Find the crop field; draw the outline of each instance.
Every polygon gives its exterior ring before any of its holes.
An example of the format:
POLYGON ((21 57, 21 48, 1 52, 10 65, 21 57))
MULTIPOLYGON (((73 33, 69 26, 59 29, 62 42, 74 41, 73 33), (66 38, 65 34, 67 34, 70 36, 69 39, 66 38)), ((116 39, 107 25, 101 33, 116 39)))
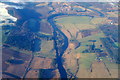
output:
POLYGON ((69 17, 65 17, 57 19, 56 18, 56 22, 61 23, 65 23, 78 24, 83 24, 90 23, 88 22, 92 19, 90 17, 84 16, 67 16, 69 17))
POLYGON ((88 29, 92 29, 96 28, 96 26, 91 24, 92 17, 91 19, 91 17, 83 16, 67 16, 69 17, 58 18, 60 19, 55 19, 56 23, 61 26, 65 29, 67 30, 68 29, 74 29, 83 30, 88 29))
MULTIPOLYGON (((84 30, 90 30, 97 29, 98 28, 98 24, 100 24, 106 21, 107 19, 108 18, 104 18, 96 17, 92 18, 88 16, 66 16, 68 17, 64 17, 55 19, 57 25, 59 25, 61 30, 64 30, 65 33, 67 31, 71 36, 72 38, 72 36, 76 37, 76 34, 81 31, 84 30)), ((79 34, 78 33, 79 38, 77 39, 81 39, 81 37, 79 37, 83 35, 79 34)), ((95 36, 91 37, 92 38, 95 36)))
POLYGON ((91 23, 95 24, 98 25, 96 24, 101 24, 105 22, 107 19, 108 18, 93 18, 91 21, 91 23))
POLYGON ((76 70, 77 70, 77 66, 76 57, 74 53, 69 53, 71 54, 67 54, 63 57, 67 58, 65 60, 65 64, 67 68, 68 74, 70 72, 75 74, 76 70), (73 63, 75 64, 70 64, 73 63))
POLYGON ((35 5, 38 7, 39 5, 39 7, 43 6, 47 6, 49 4, 47 3, 42 3, 35 5))
POLYGON ((106 58, 102 57, 102 61, 104 62, 106 66, 109 70, 113 78, 119 77, 118 76, 118 70, 120 70, 119 65, 120 64, 117 64, 111 61, 111 58, 109 57, 106 58))
MULTIPOLYGON (((96 40, 96 42, 97 44, 97 41, 100 42, 100 38, 101 38, 105 37, 104 33, 101 32, 101 33, 96 34, 86 37, 83 38, 78 41, 82 42, 86 42, 90 40, 96 40)), ((98 44, 99 44, 99 43, 98 43, 98 44)))
POLYGON ((116 12, 107 12, 108 16, 113 17, 118 17, 118 13, 116 12))
POLYGON ((48 41, 42 40, 41 43, 41 51, 37 53, 36 54, 36 55, 40 55, 44 57, 54 58, 55 57, 55 53, 53 41, 48 41))
POLYGON ((96 60, 96 54, 94 53, 88 54, 90 53, 80 53, 74 54, 76 53, 72 53, 70 54, 66 54, 66 62, 65 62, 67 66, 66 65, 68 74, 73 73, 71 74, 75 74, 78 69, 77 77, 81 78, 80 77, 81 75, 83 78, 82 74, 84 74, 84 78, 85 77, 89 78, 87 77, 91 75, 89 74, 91 66, 91 65, 95 60, 96 62, 95 58, 96 60), (79 55, 79 59, 78 62, 79 66, 77 64, 77 55, 79 55), (73 63, 75 64, 70 64, 73 63), (79 67, 79 69, 77 68, 79 67), (80 76, 79 75, 80 73, 80 76))
POLYGON ((53 41, 48 41, 42 40, 41 45, 41 52, 46 53, 53 49, 54 48, 53 45, 53 41))
MULTIPOLYGON (((81 42, 81 46, 75 50, 74 51, 78 53, 80 52, 81 54, 84 50, 88 49, 88 46, 86 45, 92 45, 92 42, 89 42, 89 40, 96 40, 95 44, 96 48, 100 48, 101 49, 100 45, 102 45, 102 44, 100 40, 100 38, 104 37, 106 36, 102 33, 98 33, 100 34, 97 34, 83 38, 79 40, 81 42)), ((101 48, 104 50, 107 50, 103 48, 101 48)))
POLYGON ((94 53, 89 53, 91 54, 87 53, 83 54, 85 53, 78 53, 81 55, 79 61, 80 67, 79 65, 80 68, 77 75, 79 78, 85 78, 83 77, 87 78, 85 77, 90 78, 94 77, 98 78, 102 78, 100 77, 104 78, 102 77, 106 78, 110 77, 109 78, 113 77, 111 78, 117 78, 118 76, 118 71, 119 67, 118 69, 118 64, 116 64, 112 62, 110 62, 109 58, 102 57, 102 62, 97 62, 96 58, 96 54, 94 53), (92 68, 92 73, 91 71, 92 68))
MULTIPOLYGON (((113 78, 117 77, 117 71, 118 65, 110 60, 109 57, 101 57, 99 58, 103 61, 99 63, 97 59, 97 53, 87 52, 84 53, 82 52, 89 49, 89 45, 91 45, 94 43, 89 40, 95 40, 94 44, 96 49, 99 49, 106 53, 107 51, 105 47, 104 48, 102 41, 101 43, 101 38, 106 38, 106 36, 101 30, 97 32, 87 36, 83 37, 81 37, 83 33, 80 33, 80 31, 87 30, 91 30, 95 29, 99 30, 99 29, 98 25, 106 23, 108 19, 107 18, 103 18, 97 17, 91 18, 87 16, 67 16, 69 17, 65 17, 56 19, 55 18, 56 24, 60 26, 59 28, 68 36, 68 34, 72 37, 68 39, 75 40, 76 40, 82 44, 77 48, 76 49, 72 49, 70 54, 66 54, 66 62, 64 63, 67 63, 66 66, 68 70, 68 74, 70 70, 71 73, 76 73, 77 67, 78 65, 76 63, 77 60, 75 56, 71 56, 74 54, 75 55, 79 54, 80 56, 79 60, 78 61, 79 65, 79 69, 77 75, 77 77, 82 78, 86 77, 89 78, 95 77, 98 78, 105 77, 103 78, 109 77, 113 77, 113 78), (100 67, 102 67, 101 71, 98 73, 99 70, 97 69, 100 67), (70 65, 71 62, 75 63, 73 64, 75 65, 70 65), (93 71, 94 72, 90 72, 91 68, 93 71), (78 37, 76 37, 76 35, 78 32, 78 37), (108 69, 109 71, 106 70, 108 69), (109 75, 111 74, 112 76, 109 75), (102 48, 101 46, 102 44, 102 48), (105 74, 102 74, 103 73, 105 74)), ((117 43, 116 44, 117 46, 117 43)))
POLYGON ((25 68, 29 62, 29 61, 31 57, 31 55, 25 54, 24 53, 16 54, 16 51, 6 48, 1 49, 2 49, 4 54, 2 56, 5 57, 6 56, 6 58, 2 58, 3 61, 3 63, 2 63, 4 67, 3 67, 3 69, 2 69, 5 72, 16 74, 16 75, 21 76, 22 76, 25 70, 25 68), (16 59, 15 60, 21 60, 25 62, 20 64, 17 63, 15 64, 15 63, 8 63, 8 60, 16 59), (8 54, 8 53, 10 53, 8 54), (14 69, 16 69, 14 70, 14 69), (15 54, 16 54, 16 55, 15 54), (6 55, 7 55, 7 56, 6 55), (27 58, 26 58, 27 57, 27 58))
POLYGON ((79 62, 80 66, 84 66, 82 67, 89 69, 91 64, 93 63, 91 62, 94 62, 96 58, 96 54, 94 53, 89 53, 91 54, 87 53, 89 54, 85 53, 77 53, 81 55, 80 56, 79 62))
POLYGON ((110 69, 118 69, 118 64, 115 63, 110 61, 112 59, 108 58, 102 58, 103 62, 105 62, 106 66, 110 69))
POLYGON ((62 24, 64 23, 58 23, 58 25, 63 26, 64 29, 69 30, 70 30, 71 34, 73 29, 74 30, 76 31, 77 30, 82 30, 91 29, 95 29, 97 27, 95 25, 89 24, 83 24, 77 23, 79 24, 67 23, 62 24))
POLYGON ((9 2, 10 0, 7 0, 8 2, 0 2, 0 12, 2 12, 0 15, 1 16, 0 23, 0 35, 1 33, 0 39, 3 41, 0 41, 0 45, 2 49, 3 58, 2 59, 2 63, 3 67, 2 74, 3 79, 6 78, 34 78, 38 79, 45 78, 52 80, 52 79, 56 78, 60 79, 64 78, 69 79, 89 78, 118 78, 118 72, 120 68, 118 67, 120 63, 120 59, 118 54, 118 50, 120 46, 120 42, 118 40, 118 16, 119 12, 118 8, 119 4, 117 2, 113 3, 100 3, 96 2, 92 3, 92 2, 87 3, 81 2, 38 2, 32 3, 30 2, 22 4, 17 3, 9 2))

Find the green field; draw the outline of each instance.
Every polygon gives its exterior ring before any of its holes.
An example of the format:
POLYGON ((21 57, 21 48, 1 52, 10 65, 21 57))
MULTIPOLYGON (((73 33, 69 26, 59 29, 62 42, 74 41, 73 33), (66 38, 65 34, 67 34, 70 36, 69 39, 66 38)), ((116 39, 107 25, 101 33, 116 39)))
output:
MULTIPOLYGON (((71 36, 72 34, 71 38, 74 37, 75 38, 77 33, 80 31, 85 30, 92 30, 97 28, 98 30, 98 24, 99 24, 105 21, 106 19, 107 18, 103 18, 97 17, 93 18, 86 16, 66 16, 68 17, 64 17, 55 19, 57 25, 62 26, 59 28, 70 32, 69 33, 71 36)), ((98 39, 103 36, 105 35, 103 34, 97 34, 99 35, 94 35, 81 39, 81 37, 76 39, 77 40, 81 42, 93 39, 97 40, 96 39, 98 40, 96 43, 100 44, 99 43, 100 40, 98 39)), ((79 36, 82 36, 80 33, 79 36)), ((85 48, 83 47, 82 47, 83 49, 85 48)))
POLYGON ((69 23, 74 24, 87 24, 85 23, 89 24, 92 18, 91 17, 83 16, 67 16, 69 17, 64 17, 56 19, 54 20, 58 23, 62 23, 65 24, 69 23))
POLYGON ((36 53, 36 55, 39 55, 45 57, 54 58, 55 56, 55 52, 54 48, 53 41, 48 41, 42 40, 41 43, 41 49, 40 53, 36 53))
POLYGON ((100 24, 104 23, 105 20, 107 20, 107 18, 93 18, 91 21, 92 24, 97 24, 95 25, 100 24))
POLYGON ((79 40, 81 42, 81 46, 75 50, 73 50, 77 53, 83 53, 81 52, 87 49, 88 49, 87 45, 92 45, 92 42, 89 42, 89 40, 96 40, 95 44, 96 48, 102 49, 103 50, 107 50, 105 49, 100 47, 101 44, 102 46, 101 40, 100 42, 100 38, 104 37, 106 36, 102 33, 98 33, 100 34, 97 34, 83 38, 79 40))
POLYGON ((81 53, 81 56, 79 60, 80 68, 81 66, 85 68, 90 68, 90 65, 94 62, 96 58, 96 54, 94 53, 89 53, 91 54, 87 53, 81 53))
POLYGON ((119 67, 117 66, 119 65, 113 62, 110 62, 111 59, 109 58, 105 58, 103 57, 101 58, 104 63, 105 63, 109 70, 110 69, 118 69, 119 67))
POLYGON ((68 17, 64 17, 55 19, 56 23, 61 26, 62 26, 62 28, 69 29, 73 28, 71 29, 76 28, 80 30, 91 29, 97 28, 96 27, 96 25, 99 24, 103 23, 106 19, 107 21, 107 18, 103 18, 97 17, 93 18, 86 16, 66 16, 68 17))
MULTIPOLYGON (((89 29, 93 29, 97 27, 91 23, 92 18, 87 16, 69 16, 67 17, 66 17, 55 19, 56 23, 60 26, 62 26, 62 28, 70 30, 71 29, 77 29, 82 30, 89 29)), ((71 30, 71 32, 72 32, 72 31, 71 30)))
POLYGON ((98 24, 106 20, 106 18, 101 18, 97 17, 93 18, 86 16, 69 16, 67 17, 66 17, 55 19, 56 23, 62 27, 62 29, 69 30, 73 37, 80 42, 81 42, 81 46, 74 50, 71 51, 74 53, 81 53, 85 50, 89 48, 88 47, 87 45, 92 45, 92 42, 89 42, 89 40, 96 40, 95 44, 96 48, 102 49, 103 50, 107 50, 105 49, 100 47, 101 44, 102 46, 101 40, 100 42, 100 38, 101 38, 105 37, 104 33, 100 32, 101 33, 93 34, 93 35, 78 39, 75 38, 76 33, 80 30, 86 30, 98 28, 97 27, 96 23, 97 24, 98 24))
POLYGON ((54 48, 53 43, 53 41, 48 41, 42 40, 41 43, 41 52, 46 53, 53 49, 54 48))

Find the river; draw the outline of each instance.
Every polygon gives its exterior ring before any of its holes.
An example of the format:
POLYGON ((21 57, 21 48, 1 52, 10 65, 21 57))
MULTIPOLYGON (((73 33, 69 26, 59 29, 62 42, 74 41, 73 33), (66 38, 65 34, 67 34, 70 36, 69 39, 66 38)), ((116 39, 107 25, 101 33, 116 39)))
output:
POLYGON ((68 46, 68 38, 65 36, 65 34, 60 30, 57 28, 57 25, 55 24, 54 19, 56 17, 61 15, 64 15, 64 14, 56 14, 56 15, 52 15, 52 16, 48 17, 48 21, 51 25, 53 27, 54 30, 53 30, 53 35, 54 35, 54 47, 56 51, 57 68, 58 68, 60 75, 60 78, 64 78, 64 79, 67 78, 67 73, 64 67, 63 67, 63 62, 62 62, 63 60, 62 60, 62 56, 64 53, 65 50, 67 49, 68 46), (58 47, 59 43, 57 43, 57 40, 59 40, 58 37, 57 37, 58 33, 61 34, 64 38, 63 40, 64 42, 63 43, 65 44, 61 46, 62 50, 58 47), (59 32, 57 33, 57 32, 59 32))
MULTIPOLYGON (((55 23, 53 19, 58 16, 62 15, 64 14, 60 14, 56 15, 52 15, 52 16, 47 18, 49 23, 50 23, 53 28, 54 40, 54 47, 56 51, 56 57, 58 68, 60 74, 60 78, 67 78, 67 74, 66 71, 63 66, 63 62, 62 55, 63 55, 65 50, 67 49, 68 45, 68 40, 64 33, 60 30, 58 29, 56 24, 55 23), (63 36, 63 41, 64 45, 61 46, 61 48, 62 50, 59 49, 57 41, 59 38, 56 36, 58 36, 57 32, 58 33, 63 36)), ((29 9, 16 9, 18 14, 21 18, 18 20, 17 21, 17 27, 19 26, 23 26, 22 27, 20 27, 21 29, 25 27, 27 31, 26 31, 29 35, 29 33, 33 34, 39 32, 38 27, 39 29, 39 25, 37 20, 41 19, 38 17, 40 16, 42 15, 40 15, 34 11, 29 9), (26 21, 28 22, 27 26, 24 26, 23 25, 26 21), (33 15, 28 14, 30 13, 32 14, 33 12, 33 15)), ((31 48, 33 52, 35 52, 39 49, 36 49, 39 47, 38 43, 39 43, 38 39, 36 42, 36 38, 34 39, 32 40, 34 40, 34 44, 30 47, 33 47, 31 48)), ((28 67, 27 67, 24 75, 23 77, 24 79, 26 75, 29 70, 29 68, 34 57, 33 53, 32 56, 32 57, 28 65, 28 67)), ((19 44, 18 42, 17 44, 19 44)))
MULTIPOLYGON (((67 73, 63 65, 63 58, 62 57, 64 53, 68 46, 68 39, 64 33, 59 29, 58 28, 56 24, 55 23, 54 18, 56 18, 56 17, 65 15, 68 16, 88 16, 93 18, 93 16, 86 15, 82 15, 70 14, 64 14, 60 13, 58 14, 52 15, 47 18, 47 20, 53 28, 53 32, 54 38, 53 37, 54 41, 54 47, 56 51, 56 55, 57 67, 59 71, 60 75, 60 78, 63 79, 67 79, 67 73), (62 35, 63 36, 62 40, 63 42, 62 41, 63 45, 59 47, 57 46, 60 45, 60 43, 58 43, 58 42, 60 38, 59 36, 58 38, 58 35, 62 35)), ((24 9, 23 10, 19 10, 19 14, 22 16, 20 17, 24 19, 18 20, 17 25, 22 25, 20 24, 26 21, 26 20, 33 19, 39 19, 38 15, 39 17, 39 15, 40 14, 36 13, 33 11, 32 10, 28 10, 24 9), (27 14, 32 13, 33 13, 34 12, 34 13, 32 16, 27 14), (25 14, 23 17, 24 12, 25 14)), ((99 13, 102 18, 104 15, 98 11, 96 10, 91 9, 94 11, 99 13)), ((34 46, 35 48, 33 49, 36 49, 36 47, 37 46, 38 46, 38 44, 35 40, 35 42, 34 46), (36 45, 35 47, 35 44, 36 44, 36 45)), ((29 28, 35 28, 33 26, 29 28)), ((33 32, 35 32, 34 30, 33 32)))
MULTIPOLYGON (((66 14, 61 13, 53 15, 49 17, 47 18, 49 19, 47 19, 49 23, 50 23, 54 30, 53 32, 54 38, 54 45, 56 52, 56 59, 57 57, 56 61, 57 59, 58 68, 60 75, 61 78, 66 78, 67 80, 67 73, 64 67, 63 68, 62 56, 67 48, 68 46, 68 39, 62 31, 58 29, 56 24, 55 23, 54 18, 65 15, 68 16, 87 16, 92 18, 95 16, 83 15, 70 14, 66 14), (62 36, 63 34, 64 40, 64 45, 62 46, 62 50, 62 51, 58 51, 60 50, 61 50, 61 49, 58 49, 60 48, 56 46, 60 44, 57 43, 58 38, 57 37, 58 33, 56 32, 59 32, 62 36)), ((90 9, 98 13, 100 17, 104 17, 104 14, 96 10, 92 9, 90 9)))

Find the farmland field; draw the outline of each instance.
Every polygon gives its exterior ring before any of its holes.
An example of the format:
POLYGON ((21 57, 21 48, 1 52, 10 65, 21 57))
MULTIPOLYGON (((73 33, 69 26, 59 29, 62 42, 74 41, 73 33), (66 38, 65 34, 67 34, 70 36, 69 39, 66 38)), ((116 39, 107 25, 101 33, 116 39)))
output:
POLYGON ((36 54, 36 55, 40 55, 44 57, 54 58, 55 56, 55 52, 53 44, 53 41, 48 41, 42 40, 41 44, 42 48, 41 46, 41 51, 37 53, 36 54))
POLYGON ((118 78, 118 70, 120 70, 118 66, 120 63, 120 59, 118 53, 119 46, 118 33, 118 2, 113 3, 91 2, 10 2, 11 0, 7 0, 8 2, 5 2, 0 0, 0 29, 1 34, 0 39, 3 39, 0 43, 2 50, 2 74, 3 80, 8 78, 13 78, 22 80, 28 78, 35 78, 36 80, 43 79, 48 79, 52 80, 57 79, 68 79, 72 80, 73 79, 77 80, 80 78, 118 78))
MULTIPOLYGON (((66 66, 68 73, 69 74, 77 74, 78 77, 83 78, 90 78, 94 77, 98 78, 102 77, 107 78, 105 77, 110 77, 109 74, 111 74, 113 78, 118 76, 112 74, 117 74, 116 70, 117 71, 118 70, 117 66, 118 66, 116 63, 112 62, 110 62, 109 57, 110 56, 106 49, 101 41, 101 38, 106 38, 106 35, 100 30, 98 25, 100 24, 104 24, 109 19, 105 18, 95 17, 96 18, 91 18, 87 16, 66 16, 68 17, 63 17, 55 19, 56 24, 60 26, 59 27, 66 35, 70 39, 69 42, 69 43, 74 45, 75 41, 80 42, 80 46, 76 49, 73 47, 69 49, 73 49, 68 52, 69 54, 65 54, 65 56, 64 56, 66 61, 64 63, 66 66), (92 44, 94 43, 89 40, 94 40, 95 49, 97 50, 97 49, 108 55, 108 57, 100 57, 98 58, 99 51, 94 53, 91 51, 89 51, 90 47, 90 45, 94 45, 92 44), (75 56, 76 55, 78 55, 79 53, 80 57, 78 61, 79 66, 77 64, 77 60, 75 56), (101 73, 96 73, 100 70, 97 69, 101 66, 102 68, 100 72, 101 73), (86 32, 83 31, 87 31, 91 33, 89 34, 86 35, 86 32), (100 60, 104 62, 98 62, 96 61, 100 59, 100 60), (71 65, 70 63, 74 63, 74 66, 73 64, 71 65), (107 69, 111 72, 109 72, 105 69, 107 69), (106 74, 100 74, 104 72, 106 74), (88 52, 84 52, 87 50, 88 50, 88 52), (93 70, 93 73, 90 71, 93 70), (85 35, 87 36, 82 36, 85 35), (72 42, 70 41, 73 40, 72 42), (79 67, 79 69, 77 68, 79 67), (77 71, 79 72, 76 72, 77 71), (83 74, 85 75, 82 75, 83 74)), ((67 53, 67 51, 65 52, 67 53)))
POLYGON ((73 27, 78 29, 79 30, 89 29, 93 29, 97 27, 96 26, 91 24, 90 21, 93 19, 91 17, 85 16, 67 16, 69 17, 65 17, 56 19, 55 20, 58 25, 60 25, 65 29, 73 29, 73 27))

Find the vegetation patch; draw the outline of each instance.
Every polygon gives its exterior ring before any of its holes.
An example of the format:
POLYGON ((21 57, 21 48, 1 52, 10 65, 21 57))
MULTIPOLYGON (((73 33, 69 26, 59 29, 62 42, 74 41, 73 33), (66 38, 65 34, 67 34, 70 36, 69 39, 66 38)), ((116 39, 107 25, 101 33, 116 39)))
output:
POLYGON ((37 53, 35 53, 35 55, 39 55, 45 57, 54 58, 56 53, 55 52, 53 41, 54 40, 50 41, 42 40, 41 43, 41 51, 37 53))
POLYGON ((80 56, 79 62, 80 66, 84 66, 82 67, 87 68, 89 69, 91 65, 95 60, 96 58, 96 54, 94 53, 82 53, 80 54, 79 52, 80 56))

